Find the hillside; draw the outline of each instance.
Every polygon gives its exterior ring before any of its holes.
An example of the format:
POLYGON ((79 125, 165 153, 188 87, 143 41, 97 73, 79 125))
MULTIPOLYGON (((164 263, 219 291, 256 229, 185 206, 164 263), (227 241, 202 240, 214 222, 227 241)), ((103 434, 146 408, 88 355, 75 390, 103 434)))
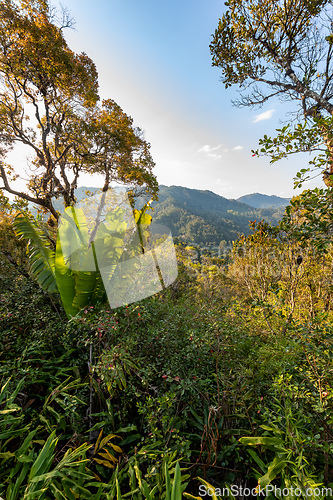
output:
MULTIPOLYGON (((261 195, 257 193, 244 196, 236 200, 228 199, 207 190, 205 191, 177 186, 169 186, 160 185, 158 202, 153 203, 154 212, 153 216, 154 222, 162 224, 170 228, 174 237, 178 237, 183 241, 200 245, 213 245, 218 246, 221 241, 233 241, 237 239, 239 234, 249 234, 249 220, 264 220, 276 224, 281 217, 288 200, 274 196, 261 195), (277 206, 269 208, 263 206, 254 207, 253 204, 264 204, 272 199, 271 204, 275 202, 277 206), (247 204, 239 200, 248 200, 247 204)), ((95 192, 97 188, 80 187, 75 191, 78 202, 83 199, 87 190, 95 192)), ((59 199, 54 205, 60 212, 64 207, 59 199)), ((37 212, 32 209, 33 214, 37 212)))
POLYGON ((273 195, 266 195, 258 193, 251 193, 253 194, 244 195, 237 199, 238 202, 244 203, 252 207, 257 208, 272 208, 281 207, 285 208, 289 204, 290 198, 283 198, 273 195))
POLYGON ((202 244, 219 245, 221 240, 230 241, 237 239, 239 234, 249 234, 249 221, 264 219, 274 224, 281 218, 284 208, 255 208, 237 200, 229 200, 210 191, 204 191, 176 186, 169 187, 160 185, 159 203, 152 205, 155 207, 154 220, 171 228, 173 235, 187 242, 202 244))

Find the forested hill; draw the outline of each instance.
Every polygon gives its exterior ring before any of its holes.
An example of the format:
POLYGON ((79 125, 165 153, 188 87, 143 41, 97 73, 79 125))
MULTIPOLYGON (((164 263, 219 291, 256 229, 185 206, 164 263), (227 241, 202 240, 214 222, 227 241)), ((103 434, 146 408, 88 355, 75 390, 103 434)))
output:
MULTIPOLYGON (((195 243, 199 245, 209 244, 218 246, 221 241, 233 241, 237 239, 239 234, 250 234, 249 221, 263 219, 274 224, 281 218, 288 200, 285 201, 283 206, 267 208, 256 208, 250 205, 258 202, 265 203, 274 198, 276 203, 281 202, 282 198, 256 194, 243 196, 249 200, 249 204, 242 203, 238 200, 227 199, 210 191, 205 191, 177 186, 168 187, 160 184, 159 191, 159 201, 153 204, 154 211, 153 216, 154 222, 162 224, 170 228, 174 237, 178 238, 187 243, 195 243)), ((75 193, 78 202, 86 196, 86 191, 95 192, 97 188, 79 187, 75 193)), ((58 200, 54 205, 58 211, 63 211, 63 204, 58 200)))
POLYGON ((257 208, 266 208, 283 207, 283 208, 287 206, 291 198, 283 198, 273 195, 266 195, 258 193, 251 194, 245 195, 237 199, 238 202, 244 203, 252 207, 257 208))
POLYGON ((159 203, 172 198, 176 204, 191 211, 200 215, 207 214, 215 214, 219 215, 227 213, 229 211, 240 213, 245 213, 252 212, 252 207, 247 204, 234 200, 228 199, 207 190, 205 191, 178 186, 172 186, 168 187, 160 184, 159 189, 159 203))
POLYGON ((257 209, 239 201, 225 198, 210 191, 204 191, 177 186, 168 187, 161 184, 159 192, 159 202, 155 204, 154 221, 166 225, 172 230, 172 234, 187 242, 202 244, 208 244, 219 245, 221 240, 230 241, 237 239, 239 234, 249 234, 249 221, 264 219, 275 224, 282 216, 285 207, 257 209))

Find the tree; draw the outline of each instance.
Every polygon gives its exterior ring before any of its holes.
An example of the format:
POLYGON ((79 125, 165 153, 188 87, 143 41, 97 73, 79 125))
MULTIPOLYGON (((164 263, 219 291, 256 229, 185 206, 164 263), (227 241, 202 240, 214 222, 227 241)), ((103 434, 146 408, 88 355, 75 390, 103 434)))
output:
POLYGON ((75 204, 74 192, 81 172, 102 174, 104 179, 103 191, 107 190, 112 181, 122 181, 155 198, 157 190, 157 181, 152 171, 154 164, 149 151, 150 145, 145 141, 141 130, 133 126, 133 120, 111 99, 99 102, 97 70, 93 62, 86 54, 76 54, 68 47, 63 34, 64 28, 71 26, 72 22, 67 14, 63 12, 62 20, 56 24, 55 13, 46 0, 3 0, 0 5, 0 174, 3 184, 0 189, 43 207, 57 219, 59 215, 52 204, 59 197, 63 199, 66 207, 75 204), (32 152, 27 164, 29 172, 28 193, 16 190, 13 183, 18 176, 16 167, 6 162, 8 154, 18 143, 25 146, 32 152))
MULTIPOLYGON (((333 105, 333 33, 332 10, 333 2, 329 0, 249 0, 230 0, 226 2, 227 10, 220 20, 210 47, 214 66, 222 68, 222 81, 226 88, 237 84, 241 90, 240 100, 235 102, 240 106, 261 106, 269 99, 275 97, 288 101, 296 101, 298 105, 297 120, 304 118, 305 124, 300 123, 292 130, 290 125, 278 130, 278 136, 273 139, 265 137, 261 142, 261 149, 255 153, 270 155, 273 161, 292 153, 303 151, 324 151, 314 165, 325 168, 324 179, 328 185, 333 181, 330 177, 333 172, 333 142, 332 127, 333 105)), ((306 173, 305 169, 301 175, 306 173)))

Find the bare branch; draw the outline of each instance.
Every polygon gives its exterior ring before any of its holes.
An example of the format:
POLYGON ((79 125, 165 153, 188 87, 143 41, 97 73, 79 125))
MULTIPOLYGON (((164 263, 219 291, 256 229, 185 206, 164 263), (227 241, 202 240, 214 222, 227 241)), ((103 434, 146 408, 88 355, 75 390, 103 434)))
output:
POLYGON ((47 201, 43 199, 35 198, 23 192, 14 190, 10 187, 6 173, 4 167, 0 162, 0 176, 4 182, 4 186, 0 188, 9 193, 31 202, 48 209, 57 220, 59 218, 58 214, 51 203, 47 203, 47 201))

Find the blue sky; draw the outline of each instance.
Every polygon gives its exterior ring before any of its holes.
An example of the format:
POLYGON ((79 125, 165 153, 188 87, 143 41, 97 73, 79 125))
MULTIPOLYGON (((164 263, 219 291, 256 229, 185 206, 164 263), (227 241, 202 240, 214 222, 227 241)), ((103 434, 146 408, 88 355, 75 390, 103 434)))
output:
MULTIPOLYGON (((208 189, 228 198, 234 198, 253 192, 291 196, 297 193, 293 189, 293 177, 299 169, 307 165, 307 155, 297 156, 269 166, 269 158, 252 158, 251 150, 257 147, 259 138, 266 134, 273 134, 289 109, 288 105, 275 101, 270 101, 260 110, 234 107, 230 102, 237 97, 237 88, 225 90, 220 81, 220 70, 212 67, 209 49, 210 39, 225 8, 222 0, 97 0, 93 3, 89 0, 66 0, 65 4, 76 20, 75 30, 66 30, 65 35, 70 47, 77 52, 86 52, 96 63, 99 75, 101 97, 114 99, 145 133, 145 137, 151 144, 151 151, 156 164, 155 173, 160 184, 177 185, 200 189, 208 189)), ((316 183, 310 182, 305 187, 314 187, 316 183)), ((83 179, 83 183, 87 185, 88 179, 83 179)))

